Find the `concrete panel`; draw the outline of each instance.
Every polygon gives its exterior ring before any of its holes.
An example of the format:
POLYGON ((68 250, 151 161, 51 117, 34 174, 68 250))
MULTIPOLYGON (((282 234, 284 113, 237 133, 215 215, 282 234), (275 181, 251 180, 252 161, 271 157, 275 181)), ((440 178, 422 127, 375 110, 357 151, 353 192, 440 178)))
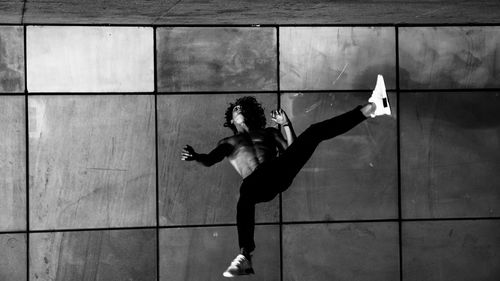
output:
POLYGON ((138 281, 149 281, 156 280, 156 230, 123 230, 101 231, 44 233, 30 234, 30 280, 45 281, 57 281, 74 280, 117 281, 129 280, 138 281))
POLYGON ((4 24, 22 24, 23 14, 24 1, 22 0, 2 0, 0 3, 0 15, 1 23, 4 24))
POLYGON ((0 93, 9 93, 18 92, 16 93, 24 92, 24 35, 22 26, 0 26, 0 93))
POLYGON ((500 216, 500 152, 500 111, 500 97, 498 93, 490 92, 456 93, 405 93, 401 101, 401 169, 403 218, 486 217, 500 216))
MULTIPOLYGON (((432 24, 437 23, 498 23, 498 13, 500 6, 499 0, 463 1, 450 0, 430 1, 403 1, 395 0, 373 1, 341 1, 321 0, 309 1, 305 0, 269 1, 236 0, 232 1, 222 0, 201 1, 197 0, 150 0, 146 1, 124 0, 92 1, 64 0, 38 0, 34 1, 26 1, 26 8, 24 14, 24 23, 81 23, 162 24, 304 24, 360 24, 421 23, 432 24)), ((19 23, 21 19, 22 1, 18 0, 21 5, 15 11, 19 23)), ((3 0, 0 4, 0 11, 4 12, 3 5, 15 1, 3 0)), ((0 13, 3 19, 5 13, 0 13)))
POLYGON ((157 29, 158 77, 158 91, 228 91, 277 90, 277 42, 275 28, 178 28, 161 28, 157 29))
MULTIPOLYGON (((396 97, 395 93, 389 93, 393 116, 385 116, 366 120, 347 133, 321 143, 298 175, 289 189, 283 193, 283 219, 286 221, 378 219, 385 218, 396 218, 398 197, 397 188, 397 158, 396 97)), ((358 105, 365 104, 371 93, 294 93, 282 95, 281 104, 291 120, 297 134, 302 133, 311 124, 325 120, 353 109, 358 105)))
POLYGON ((0 139, 0 231, 26 230, 26 155, 25 106, 24 97, 4 96, 0 98, 0 131, 4 135, 0 139))
POLYGON ((399 260, 398 227, 397 223, 357 223, 353 224, 328 224, 306 225, 285 225, 283 231, 283 262, 284 280, 294 281, 303 280, 317 281, 332 280, 338 281, 363 280, 378 281, 399 280, 399 260))
POLYGON ((395 88, 395 33, 394 28, 376 27, 281 27, 280 32, 280 76, 281 90, 321 90, 344 89, 372 89, 376 81, 377 74, 384 74, 386 88, 395 88))
POLYGON ((89 1, 83 0, 38 0, 25 3, 26 8, 24 12, 24 23, 46 23, 87 24, 155 24, 155 19, 174 6, 178 0, 150 0, 146 1, 126 0, 89 1))
POLYGON ((29 98, 30 200, 30 224, 33 229, 52 229, 138 226, 151 226, 156 224, 155 189, 155 127, 154 100, 153 96, 114 96, 38 96, 29 98))
POLYGON ((146 92, 154 90, 153 48, 153 29, 148 27, 100 27, 84 26, 80 27, 72 26, 28 26, 27 32, 28 91, 33 92, 146 92))
POLYGON ((419 89, 475 88, 500 87, 500 58, 497 54, 500 50, 500 26, 480 26, 475 27, 416 27, 400 28, 399 44, 400 62, 400 88, 419 89))
POLYGON ((443 281, 447 280, 460 281, 476 280, 481 281, 495 281, 500 279, 500 221, 492 220, 493 221, 446 221, 424 222, 404 222, 402 231, 403 247, 403 280, 414 281, 426 280, 431 281, 443 281))
POLYGON ((26 246, 26 234, 0 234, 0 280, 6 280, 25 281, 27 278, 27 269, 26 246))
MULTIPOLYGON (((162 229, 160 233, 160 280, 169 281, 228 280, 221 275, 239 252, 236 227, 205 227, 207 228, 162 229)), ((280 280, 280 243, 278 226, 257 226, 255 236, 257 247, 252 259, 255 275, 245 278, 245 280, 273 281, 280 280)))
MULTIPOLYGON (((187 144, 191 145, 198 153, 207 153, 216 147, 219 140, 233 134, 230 129, 223 127, 225 121, 224 114, 229 103, 244 95, 226 94, 222 95, 182 95, 158 96, 158 129, 159 163, 159 190, 160 224, 165 225, 236 223, 236 206, 239 196, 241 178, 227 160, 208 168, 194 162, 184 162, 180 160, 181 149, 187 144)), ((257 205, 256 212, 256 222, 278 222, 278 199, 257 205)), ((263 104, 266 114, 277 107, 277 94, 260 94, 255 97, 263 104)), ((268 117, 268 125, 272 124, 268 117)))

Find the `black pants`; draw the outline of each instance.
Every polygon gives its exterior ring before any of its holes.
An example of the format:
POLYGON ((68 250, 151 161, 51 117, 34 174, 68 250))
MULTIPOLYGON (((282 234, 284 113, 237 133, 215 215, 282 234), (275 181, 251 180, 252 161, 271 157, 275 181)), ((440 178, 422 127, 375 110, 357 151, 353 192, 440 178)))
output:
POLYGON ((359 110, 363 107, 359 106, 351 111, 324 121, 309 126, 286 150, 282 155, 275 159, 261 164, 253 173, 243 180, 240 190, 240 197, 237 206, 237 224, 240 249, 244 249, 248 253, 252 252, 255 248, 254 238, 255 216, 255 204, 270 201, 290 186, 294 178, 311 156, 321 141, 333 138, 348 131, 367 118, 359 110))

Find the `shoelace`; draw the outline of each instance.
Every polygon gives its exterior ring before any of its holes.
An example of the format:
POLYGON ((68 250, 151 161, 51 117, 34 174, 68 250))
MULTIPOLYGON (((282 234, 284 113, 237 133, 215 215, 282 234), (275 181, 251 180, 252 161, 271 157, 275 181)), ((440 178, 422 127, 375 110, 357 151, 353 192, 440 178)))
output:
POLYGON ((234 266, 241 265, 241 263, 242 263, 247 259, 244 256, 240 255, 239 255, 232 261, 231 265, 234 266))

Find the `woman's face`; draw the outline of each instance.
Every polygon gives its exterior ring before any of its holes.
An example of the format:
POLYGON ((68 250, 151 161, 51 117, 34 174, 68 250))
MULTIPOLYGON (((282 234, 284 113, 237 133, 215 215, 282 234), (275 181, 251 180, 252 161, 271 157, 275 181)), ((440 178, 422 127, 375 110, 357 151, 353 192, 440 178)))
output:
POLYGON ((241 105, 237 105, 233 108, 232 113, 232 123, 235 124, 240 124, 244 122, 244 117, 242 113, 242 107, 241 105))

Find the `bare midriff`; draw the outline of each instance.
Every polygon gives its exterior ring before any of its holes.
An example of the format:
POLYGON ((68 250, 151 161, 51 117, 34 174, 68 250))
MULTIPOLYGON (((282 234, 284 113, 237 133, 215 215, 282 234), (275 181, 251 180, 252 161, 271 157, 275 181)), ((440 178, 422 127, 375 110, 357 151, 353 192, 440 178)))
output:
POLYGON ((233 152, 227 158, 239 174, 244 178, 248 177, 259 165, 265 162, 276 158, 277 150, 277 146, 275 141, 271 135, 267 132, 263 130, 259 131, 239 134, 232 137, 228 140, 234 147, 233 152))

